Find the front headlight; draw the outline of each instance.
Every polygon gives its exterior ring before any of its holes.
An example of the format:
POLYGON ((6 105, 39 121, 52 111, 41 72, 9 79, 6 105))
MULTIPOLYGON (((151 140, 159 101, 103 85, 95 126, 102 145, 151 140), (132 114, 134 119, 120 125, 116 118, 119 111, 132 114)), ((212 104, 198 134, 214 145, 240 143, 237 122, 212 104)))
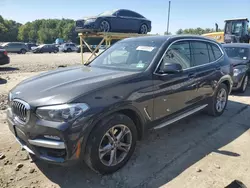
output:
POLYGON ((43 119, 51 121, 62 122, 67 122, 75 119, 81 115, 87 110, 89 109, 88 105, 84 103, 77 103, 75 104, 69 104, 57 105, 41 107, 37 108, 36 112, 37 116, 43 119))
POLYGON ((233 76, 236 76, 240 74, 241 72, 242 74, 242 70, 240 69, 234 69, 233 72, 233 76))
POLYGON ((87 23, 95 22, 97 20, 95 19, 88 19, 84 22, 87 23))

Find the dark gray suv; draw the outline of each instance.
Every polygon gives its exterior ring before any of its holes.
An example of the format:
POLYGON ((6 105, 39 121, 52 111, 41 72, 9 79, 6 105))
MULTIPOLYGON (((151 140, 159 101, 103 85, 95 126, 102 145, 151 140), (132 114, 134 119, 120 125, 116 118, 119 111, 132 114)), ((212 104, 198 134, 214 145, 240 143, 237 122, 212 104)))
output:
POLYGON ((196 36, 183 36, 153 36, 124 39, 116 43, 102 53, 87 65, 64 68, 48 72, 28 79, 22 82, 10 91, 7 114, 10 129, 23 147, 29 152, 41 159, 58 164, 66 164, 83 160, 95 171, 103 174, 114 172, 124 166, 134 152, 137 140, 140 140, 147 129, 159 129, 199 111, 204 110, 210 115, 219 116, 224 112, 233 83, 232 78, 233 70, 228 58, 221 44, 207 38, 196 36))

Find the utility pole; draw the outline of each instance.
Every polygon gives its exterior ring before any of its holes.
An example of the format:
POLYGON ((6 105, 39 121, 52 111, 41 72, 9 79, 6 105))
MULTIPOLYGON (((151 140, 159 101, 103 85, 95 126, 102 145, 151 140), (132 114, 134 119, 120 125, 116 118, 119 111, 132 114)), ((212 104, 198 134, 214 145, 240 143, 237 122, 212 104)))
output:
POLYGON ((170 15, 171 1, 169 1, 168 13, 168 17, 167 28, 167 35, 169 32, 169 23, 170 15))

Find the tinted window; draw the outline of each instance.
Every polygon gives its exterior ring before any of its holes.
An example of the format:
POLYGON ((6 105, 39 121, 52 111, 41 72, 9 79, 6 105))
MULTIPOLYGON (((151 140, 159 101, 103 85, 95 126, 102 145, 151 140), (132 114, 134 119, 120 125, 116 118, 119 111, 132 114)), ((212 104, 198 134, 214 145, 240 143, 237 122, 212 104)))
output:
POLYGON ((121 16, 129 16, 129 13, 126 11, 119 11, 118 15, 121 16))
POLYGON ((70 44, 71 47, 75 47, 75 45, 74 44, 70 44))
POLYGON ((222 55, 222 53, 220 49, 217 45, 213 44, 211 44, 213 50, 216 60, 220 58, 222 55))
POLYGON ((213 52, 211 44, 207 44, 209 55, 210 62, 212 62, 216 60, 214 52, 213 52))
POLYGON ((225 50, 228 56, 228 57, 236 59, 241 59, 246 60, 250 58, 248 58, 249 56, 249 50, 248 48, 236 47, 224 47, 225 50))
POLYGON ((192 54, 194 58, 194 63, 193 61, 194 66, 204 65, 203 64, 209 63, 209 56, 207 46, 205 42, 196 41, 192 42, 194 41, 191 42, 192 46, 192 53, 194 54, 192 54))
POLYGON ((191 67, 191 55, 189 42, 185 41, 180 42, 174 43, 173 46, 172 44, 166 53, 161 64, 160 69, 163 68, 164 64, 167 63, 177 63, 181 65, 183 69, 185 69, 191 67))
POLYGON ((142 16, 136 13, 131 11, 127 11, 127 13, 129 17, 142 18, 142 16))

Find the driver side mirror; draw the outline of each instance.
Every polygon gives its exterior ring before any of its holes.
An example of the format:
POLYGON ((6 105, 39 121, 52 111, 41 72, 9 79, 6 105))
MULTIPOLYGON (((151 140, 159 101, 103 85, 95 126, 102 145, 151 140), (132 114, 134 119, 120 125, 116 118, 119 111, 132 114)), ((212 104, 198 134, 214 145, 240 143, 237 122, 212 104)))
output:
POLYGON ((180 64, 176 63, 165 63, 163 67, 162 66, 159 72, 162 74, 166 74, 164 73, 170 74, 174 74, 182 72, 182 66, 180 64))

